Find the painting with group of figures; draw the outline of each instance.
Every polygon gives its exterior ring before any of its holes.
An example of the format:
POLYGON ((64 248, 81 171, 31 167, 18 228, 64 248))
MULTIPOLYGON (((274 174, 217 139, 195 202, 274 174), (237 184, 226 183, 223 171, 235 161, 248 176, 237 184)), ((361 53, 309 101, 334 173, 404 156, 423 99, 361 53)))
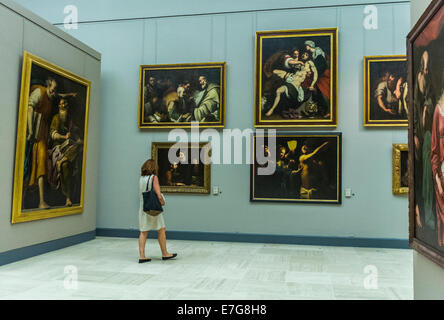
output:
POLYGON ((189 128, 192 122, 198 122, 200 127, 207 127, 220 128, 225 126, 225 63, 201 63, 199 64, 148 65, 140 65, 139 104, 139 128, 189 128))
POLYGON ((341 203, 341 133, 279 133, 272 136, 254 134, 253 139, 253 152, 255 161, 251 164, 251 180, 250 201, 273 201, 319 203, 330 203, 337 204, 341 203), (271 170, 260 170, 266 167, 271 170))
POLYGON ((14 193, 12 211, 12 223, 22 222, 49 218, 83 212, 85 166, 87 138, 90 83, 89 81, 25 51, 23 61, 22 85, 18 121, 14 183, 14 193))
POLYGON ((437 0, 432 2, 410 33, 407 38, 409 77, 411 113, 409 111, 409 148, 410 152, 409 165, 410 186, 409 191, 410 213, 410 242, 412 247, 444 267, 444 107, 444 0, 437 0))

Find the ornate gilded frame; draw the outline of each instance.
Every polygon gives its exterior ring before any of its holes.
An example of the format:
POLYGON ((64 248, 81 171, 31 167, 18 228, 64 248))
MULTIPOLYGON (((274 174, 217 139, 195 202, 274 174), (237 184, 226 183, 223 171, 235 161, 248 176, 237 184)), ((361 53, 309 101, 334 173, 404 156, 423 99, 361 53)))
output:
POLYGON ((337 127, 337 88, 338 66, 338 28, 320 28, 318 29, 284 30, 272 31, 262 31, 256 32, 255 39, 255 96, 254 127, 276 127, 289 128, 312 127, 337 127), (261 98, 262 84, 262 41, 266 38, 278 38, 301 37, 311 37, 321 36, 330 36, 330 96, 330 118, 326 119, 315 119, 309 120, 305 119, 279 120, 266 120, 262 119, 261 110, 262 96, 261 98))
POLYGON ((193 63, 171 64, 145 65, 141 65, 139 69, 139 96, 138 119, 138 128, 155 128, 159 129, 186 128, 191 128, 191 122, 163 122, 155 123, 145 122, 143 118, 144 112, 144 86, 147 72, 151 70, 174 70, 179 69, 183 70, 190 69, 212 69, 216 68, 220 69, 220 118, 219 122, 199 122, 199 128, 224 128, 226 115, 225 105, 226 97, 226 62, 209 62, 207 63, 193 63))
POLYGON ((393 194, 398 195, 408 194, 410 188, 406 187, 401 187, 401 180, 402 176, 401 171, 401 166, 402 158, 401 156, 402 152, 408 152, 408 144, 393 144, 392 155, 392 188, 393 194))
POLYGON ((387 55, 385 56, 364 56, 363 63, 363 91, 364 95, 363 106, 363 123, 365 127, 408 127, 408 119, 402 120, 374 120, 370 119, 370 103, 371 99, 370 66, 371 63, 383 62, 398 61, 407 61, 407 55, 387 55))
POLYGON ((84 197, 86 164, 87 144, 88 130, 88 122, 91 82, 71 72, 30 53, 25 50, 23 58, 20 100, 18 117, 17 138, 15 158, 13 197, 11 224, 51 218, 82 213, 84 209, 84 197), (80 206, 62 207, 43 209, 22 210, 24 169, 24 160, 27 124, 27 108, 29 99, 31 83, 31 71, 32 65, 36 65, 85 86, 86 88, 86 97, 83 152, 82 167, 81 187, 80 206))
MULTIPOLYGON (((210 194, 211 184, 211 165, 209 159, 205 159, 204 166, 204 183, 203 187, 177 186, 164 186, 160 185, 162 192, 167 193, 180 193, 203 194, 210 194)), ((170 149, 174 145, 180 148, 186 148, 195 147, 197 144, 199 147, 199 154, 203 150, 205 150, 204 154, 211 156, 211 142, 190 143, 160 142, 152 142, 151 158, 159 165, 158 152, 159 149, 170 149)))
MULTIPOLYGON (((415 208, 416 204, 415 199, 415 151, 414 134, 415 112, 409 112, 409 119, 408 142, 410 152, 409 153, 409 241, 410 247, 437 264, 443 268, 444 268, 444 256, 442 252, 440 252, 416 236, 416 229, 415 208)), ((421 34, 441 8, 444 6, 444 0, 434 0, 427 8, 410 32, 407 36, 407 41, 408 81, 409 88, 414 88, 414 56, 415 50, 414 43, 417 38, 421 34)), ((409 110, 413 110, 414 106, 414 90, 409 90, 409 110)))

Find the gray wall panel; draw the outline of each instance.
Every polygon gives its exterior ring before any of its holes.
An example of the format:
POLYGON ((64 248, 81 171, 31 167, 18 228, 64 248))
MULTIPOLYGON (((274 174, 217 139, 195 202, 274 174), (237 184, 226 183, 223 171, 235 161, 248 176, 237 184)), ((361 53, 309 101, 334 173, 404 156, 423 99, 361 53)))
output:
POLYGON ((0 160, 0 252, 8 251, 95 230, 96 226, 96 213, 97 171, 98 163, 99 127, 97 126, 88 132, 92 147, 88 149, 87 160, 87 169, 92 175, 87 175, 86 184, 85 208, 83 214, 16 224, 11 224, 11 212, 15 155, 17 120, 21 82, 23 50, 29 51, 59 66, 77 74, 88 78, 95 83, 92 87, 91 98, 91 106, 93 110, 89 116, 92 121, 97 122, 99 117, 100 95, 100 60, 93 58, 96 52, 87 53, 84 46, 80 49, 72 45, 69 34, 64 40, 61 31, 45 22, 43 27, 37 25, 35 21, 41 21, 33 15, 26 17, 26 10, 21 10, 19 15, 14 6, 9 7, 10 3, 1 1, 0 6, 0 29, 9 31, 0 33, 0 50, 2 54, 0 62, 0 85, 2 89, 2 98, 0 102, 0 148, 2 152, 0 160))

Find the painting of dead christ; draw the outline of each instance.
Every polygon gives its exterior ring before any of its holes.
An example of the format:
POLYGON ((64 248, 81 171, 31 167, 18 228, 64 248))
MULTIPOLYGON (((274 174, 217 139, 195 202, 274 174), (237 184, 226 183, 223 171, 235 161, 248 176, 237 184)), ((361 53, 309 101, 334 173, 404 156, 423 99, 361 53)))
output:
POLYGON ((285 127, 336 126, 336 102, 337 52, 337 29, 318 29, 316 30, 270 31, 256 32, 256 70, 255 127, 285 127))

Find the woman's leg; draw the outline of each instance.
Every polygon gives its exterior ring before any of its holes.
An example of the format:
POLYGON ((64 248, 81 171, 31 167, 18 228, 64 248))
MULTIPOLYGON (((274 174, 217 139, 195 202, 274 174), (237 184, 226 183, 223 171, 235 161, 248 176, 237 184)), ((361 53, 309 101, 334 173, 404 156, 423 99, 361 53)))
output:
POLYGON ((162 228, 158 230, 158 240, 160 248, 162 253, 162 257, 169 257, 173 255, 167 251, 166 244, 166 228, 162 228))
POLYGON ((146 241, 148 235, 148 231, 141 231, 139 237, 139 253, 140 259, 146 259, 145 253, 145 249, 146 241))

